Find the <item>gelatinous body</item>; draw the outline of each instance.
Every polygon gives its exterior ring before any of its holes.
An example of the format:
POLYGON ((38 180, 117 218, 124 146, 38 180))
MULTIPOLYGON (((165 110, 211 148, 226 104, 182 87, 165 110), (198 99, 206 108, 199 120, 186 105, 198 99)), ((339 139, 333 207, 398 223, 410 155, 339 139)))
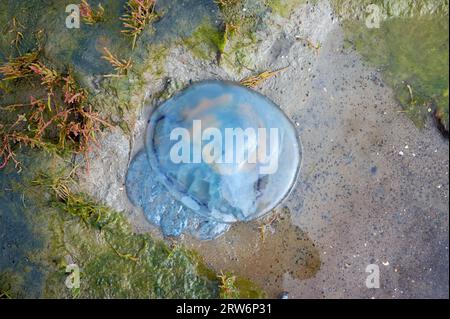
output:
POLYGON ((301 146, 294 127, 280 109, 265 97, 249 89, 230 82, 218 81, 208 81, 195 84, 165 102, 153 112, 150 118, 146 134, 145 153, 139 153, 130 167, 127 180, 127 190, 132 201, 143 208, 148 220, 161 227, 165 235, 178 236, 184 229, 202 239, 214 238, 227 229, 230 223, 256 219, 273 209, 286 197, 295 182, 299 170, 301 158, 301 146), (160 195, 168 193, 173 196, 160 195))

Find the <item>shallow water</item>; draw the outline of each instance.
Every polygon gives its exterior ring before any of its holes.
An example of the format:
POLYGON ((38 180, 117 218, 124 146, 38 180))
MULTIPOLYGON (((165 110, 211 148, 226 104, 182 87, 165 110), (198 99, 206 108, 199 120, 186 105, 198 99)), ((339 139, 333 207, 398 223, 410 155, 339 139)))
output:
MULTIPOLYGON (((19 45, 19 51, 24 52, 36 48, 40 45, 44 49, 46 57, 59 66, 70 66, 75 67, 76 71, 91 75, 105 74, 111 70, 108 62, 101 59, 104 45, 114 52, 120 52, 120 55, 132 54, 131 49, 131 39, 120 34, 123 22, 119 19, 125 12, 126 0, 112 1, 108 2, 93 0, 89 2, 94 10, 100 2, 105 10, 104 21, 95 25, 86 25, 82 23, 80 29, 68 29, 64 23, 68 15, 65 11, 66 3, 56 0, 34 1, 20 1, 2 0, 0 4, 1 8, 0 20, 5 29, 9 32, 10 22, 14 16, 24 27, 24 38, 19 45), (43 34, 38 34, 37 30, 43 30, 43 34)), ((155 10, 161 14, 161 19, 153 24, 153 27, 146 30, 141 35, 134 54, 137 58, 142 57, 148 46, 153 44, 168 43, 191 35, 197 27, 206 21, 214 25, 218 23, 217 15, 219 10, 212 0, 167 0, 159 2, 155 10)), ((6 36, 0 43, 0 57, 5 58, 17 54, 17 48, 9 45, 6 36)))
MULTIPOLYGON (((433 101, 432 110, 448 110, 448 70, 448 46, 448 2, 443 1, 445 10, 432 11, 437 15, 429 17, 430 11, 402 10, 383 21, 380 29, 370 30, 350 20, 344 23, 345 33, 338 31, 326 38, 317 57, 296 56, 296 52, 302 52, 292 34, 286 31, 271 48, 274 57, 287 55, 292 68, 261 87, 262 92, 280 105, 293 121, 298 123, 298 131, 305 143, 305 163, 300 182, 286 203, 290 210, 282 212, 283 218, 235 225, 223 236, 214 241, 204 242, 188 238, 182 242, 200 251, 215 270, 229 269, 258 282, 274 297, 282 290, 290 291, 292 297, 411 297, 448 296, 448 140, 443 139, 429 122, 427 101, 433 101), (383 289, 369 292, 363 285, 366 264, 375 262, 383 266, 383 289), (393 97, 401 102, 408 115, 425 128, 421 132, 409 124, 393 97), (402 81, 409 83, 418 102, 411 110, 409 93, 402 81), (342 48, 346 42, 346 48, 355 47, 364 60, 342 48)), ((100 59, 104 45, 126 57, 130 52, 130 40, 119 36, 120 23, 116 18, 98 26, 84 26, 78 31, 69 31, 62 27, 66 16, 58 1, 1 1, 0 20, 2 27, 15 15, 29 29, 19 49, 25 51, 35 47, 38 36, 32 32, 44 27, 48 30, 42 41, 46 57, 59 66, 72 65, 80 74, 84 74, 87 85, 95 87, 91 78, 112 71, 107 62, 100 59)), ((26 226, 21 193, 9 191, 14 173, 2 171, 0 197, 2 252, 0 270, 11 269, 26 274, 27 295, 36 296, 34 285, 41 280, 34 264, 26 258, 26 251, 40 249, 37 233, 26 226), (17 242, 22 239, 36 244, 22 245, 17 242)), ((166 11, 162 19, 140 37, 133 56, 139 66, 147 58, 147 45, 175 42, 198 31, 206 19, 214 32, 221 23, 217 18, 217 8, 212 1, 171 1, 161 3, 161 11, 166 11)), ((0 40, 0 60, 17 51, 3 36, 0 40)), ((123 12, 123 1, 105 4, 107 15, 116 17, 123 12)), ((161 202, 166 211, 175 214, 180 207, 176 201, 161 202)), ((282 67, 280 57, 264 67, 282 67)), ((211 41, 202 52, 214 49, 217 44, 211 41)), ((336 1, 345 12, 348 1, 336 1)), ((164 197, 165 191, 157 187, 153 190, 164 197)), ((199 35, 190 45, 203 38, 199 35)))
POLYGON ((295 280, 304 280, 312 277, 321 269, 321 262, 320 253, 310 236, 299 227, 292 224, 291 217, 291 211, 286 207, 281 207, 272 214, 259 222, 239 223, 232 226, 230 230, 216 240, 209 242, 190 240, 187 246, 203 253, 205 261, 216 269, 228 269, 259 284, 268 294, 272 298, 277 298, 284 289, 285 278, 291 278, 295 280))
MULTIPOLYGON (((44 278, 44 268, 32 256, 40 251, 44 248, 44 241, 39 231, 38 220, 34 215, 38 213, 39 209, 33 201, 25 194, 26 192, 20 185, 29 177, 28 174, 19 174, 13 165, 8 165, 6 168, 0 171, 0 248, 1 252, 0 257, 0 291, 5 292, 9 291, 13 296, 18 297, 36 298, 40 296, 44 278)), ((29 165, 29 157, 24 165, 29 165)))

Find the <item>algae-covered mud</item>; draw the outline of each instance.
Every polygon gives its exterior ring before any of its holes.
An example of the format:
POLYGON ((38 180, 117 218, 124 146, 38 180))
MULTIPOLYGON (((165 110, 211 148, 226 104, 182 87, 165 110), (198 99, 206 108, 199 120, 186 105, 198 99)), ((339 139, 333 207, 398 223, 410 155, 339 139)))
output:
POLYGON ((346 298, 448 298, 449 96, 449 37, 447 0, 402 1, 302 0, 216 0, 18 1, 0 0, 0 298, 6 298, 346 298), (273 153, 277 164, 276 175, 260 169, 271 163, 273 153), (195 135, 195 121, 201 121, 209 136, 195 135), (246 156, 223 162, 229 149, 246 156), (228 128, 234 130, 230 145, 222 137, 228 128), (189 96, 205 83, 216 86, 189 96), (271 139, 270 128, 282 133, 271 139), (173 152, 174 143, 184 146, 173 152), (232 91, 214 91, 231 86, 232 91), (188 142, 176 138, 188 135, 188 142))
MULTIPOLYGON (((203 263, 201 255, 176 245, 169 245, 146 234, 133 234, 123 215, 90 199, 88 195, 76 192, 76 187, 66 166, 60 158, 41 155, 20 155, 25 173, 18 174, 13 166, 8 166, 2 174, 1 214, 2 222, 2 253, 1 294, 5 298, 217 298, 223 293, 220 278, 203 263), (75 269, 80 272, 80 280, 85 283, 77 287, 67 281, 68 275, 75 269)), ((237 297, 260 297, 264 294, 258 287, 242 278, 238 278, 234 284, 237 297)))
MULTIPOLYGON (((407 115, 420 127, 426 119, 428 113, 433 114, 444 133, 448 134, 449 127, 448 102, 448 85, 449 81, 448 72, 443 72, 449 65, 448 1, 419 1, 415 2, 401 1, 388 1, 371 11, 372 20, 364 16, 361 20, 361 13, 357 11, 365 8, 363 4, 358 5, 352 10, 341 9, 346 13, 353 12, 344 22, 344 26, 347 36, 347 41, 357 49, 363 57, 383 72, 384 80, 393 87, 396 93, 396 97, 402 105, 407 115)), ((340 2, 336 0, 336 6, 341 6, 340 2)))

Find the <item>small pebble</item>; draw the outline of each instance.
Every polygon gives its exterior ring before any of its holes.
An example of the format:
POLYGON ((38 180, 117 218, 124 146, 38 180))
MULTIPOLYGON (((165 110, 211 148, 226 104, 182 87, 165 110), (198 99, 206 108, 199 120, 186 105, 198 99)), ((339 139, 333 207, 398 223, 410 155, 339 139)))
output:
POLYGON ((279 299, 289 299, 289 293, 285 291, 284 291, 280 294, 279 299))

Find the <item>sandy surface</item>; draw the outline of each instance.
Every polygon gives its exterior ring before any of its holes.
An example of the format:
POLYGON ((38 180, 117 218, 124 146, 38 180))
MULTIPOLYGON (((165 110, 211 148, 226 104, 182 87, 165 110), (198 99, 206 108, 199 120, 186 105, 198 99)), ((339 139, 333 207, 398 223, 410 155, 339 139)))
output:
MULTIPOLYGON (((254 280, 275 297, 282 291, 288 291, 291 298, 372 298, 448 297, 448 246, 449 144, 431 122, 421 131, 401 112, 390 88, 383 84, 382 77, 376 70, 364 64, 356 53, 343 47, 343 33, 325 0, 299 8, 289 20, 274 17, 270 28, 258 36, 263 40, 254 54, 261 70, 290 66, 286 71, 264 83, 258 90, 280 105, 296 126, 304 148, 302 171, 293 193, 277 212, 263 220, 234 226, 228 233, 214 241, 202 242, 183 237, 180 242, 199 251, 214 270, 229 270, 254 280), (380 270, 380 289, 368 289, 365 284, 368 264, 377 264, 380 270), (322 45, 319 52, 309 49, 303 38, 322 45), (261 225, 265 223, 265 235, 261 234, 261 225)), ((133 139, 117 130, 105 136, 100 150, 92 157, 90 174, 81 176, 83 188, 100 200, 128 214, 137 231, 149 231, 158 234, 145 220, 141 211, 130 204, 126 196, 124 181, 130 159, 142 146, 142 135, 149 112, 158 101, 154 101, 137 113, 133 139)), ((172 50, 166 62, 166 75, 181 85, 204 79, 239 79, 237 75, 219 68, 215 63, 195 60, 185 49, 179 47, 172 50)), ((161 80, 152 83, 147 94, 149 99, 166 84, 161 80)))

